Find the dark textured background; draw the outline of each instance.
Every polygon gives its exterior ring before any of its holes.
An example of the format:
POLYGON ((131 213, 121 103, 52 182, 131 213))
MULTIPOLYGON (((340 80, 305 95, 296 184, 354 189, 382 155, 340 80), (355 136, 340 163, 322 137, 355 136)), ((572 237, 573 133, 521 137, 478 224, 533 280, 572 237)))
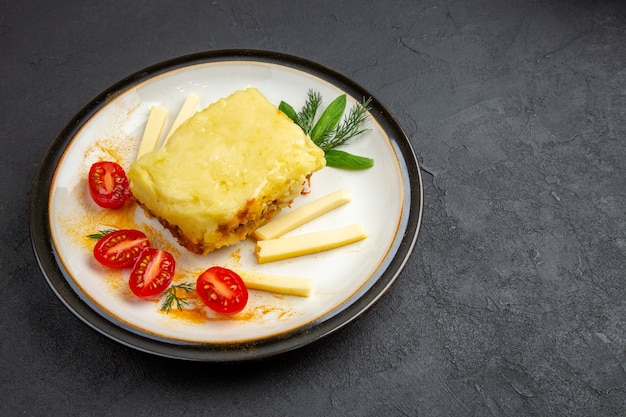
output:
POLYGON ((4 1, 0 13, 1 214, 0 343, 0 414, 4 416, 166 415, 301 416, 614 416, 626 414, 626 3, 622 1, 338 1, 187 1, 67 1, 60 2, 4 1), (225 48, 254 48, 285 52, 311 59, 351 77, 385 104, 410 136, 422 167, 425 186, 425 209, 420 239, 407 267, 388 295, 355 324, 316 344, 268 361, 231 365, 196 364, 163 359, 126 348, 91 330, 64 307, 45 283, 32 251, 28 231, 28 196, 39 163, 56 134, 85 103, 117 80, 150 64, 192 52, 225 48))

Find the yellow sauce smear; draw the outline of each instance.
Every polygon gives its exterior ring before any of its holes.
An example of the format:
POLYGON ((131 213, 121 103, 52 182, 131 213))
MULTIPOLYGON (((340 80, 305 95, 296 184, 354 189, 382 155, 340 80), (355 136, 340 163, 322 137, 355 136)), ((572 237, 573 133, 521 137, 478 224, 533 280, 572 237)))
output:
POLYGON ((187 300, 192 298, 197 300, 197 307, 180 309, 174 308, 167 312, 162 312, 178 319, 191 323, 231 321, 258 321, 270 314, 274 314, 280 321, 294 316, 294 312, 285 308, 274 306, 263 306, 245 307, 243 311, 232 315, 215 313, 211 312, 207 313, 208 309, 195 294, 186 294, 187 300))
MULTIPOLYGON (((85 215, 81 217, 71 216, 58 218, 57 220, 73 243, 85 251, 85 256, 92 256, 92 252, 97 240, 88 236, 108 228, 119 229, 136 229, 144 232, 154 247, 158 247, 171 253, 176 259, 182 255, 182 249, 169 241, 163 236, 163 231, 143 223, 140 227, 135 221, 135 210, 142 210, 132 201, 127 202, 124 206, 118 209, 99 209, 91 200, 88 190, 87 180, 83 180, 77 188, 72 193, 72 201, 82 203, 85 215)), ((296 313, 284 307, 268 305, 253 306, 247 305, 242 312, 230 315, 215 313, 209 310, 195 292, 187 293, 181 289, 177 289, 177 297, 184 299, 188 304, 179 310, 175 303, 169 311, 160 311, 164 298, 142 301, 156 304, 155 309, 158 313, 166 314, 174 318, 188 323, 199 324, 209 322, 234 321, 261 321, 265 315, 271 314, 280 321, 296 315, 296 313)), ((136 302, 124 277, 128 275, 121 270, 111 269, 101 266, 93 259, 94 266, 99 269, 107 281, 107 285, 113 293, 123 297, 128 297, 131 301, 136 302)), ((172 283, 174 285, 186 282, 195 284, 195 280, 205 270, 193 271, 187 271, 180 269, 176 274, 172 283)), ((229 256, 231 263, 237 265, 241 264, 241 249, 237 248, 229 256)), ((253 297, 252 290, 249 297, 253 297)))
MULTIPOLYGON (((192 323, 231 321, 260 321, 267 315, 273 315, 273 319, 284 320, 299 314, 291 310, 280 306, 272 305, 261 305, 251 306, 250 303, 239 313, 231 314, 222 314, 211 311, 204 303, 195 291, 188 293, 179 288, 176 293, 177 297, 185 299, 188 304, 181 309, 177 309, 175 302, 169 311, 160 311, 177 319, 192 323)), ((196 271, 183 271, 181 278, 177 275, 172 284, 175 285, 184 282, 195 284, 196 279, 204 270, 196 271), (193 277, 193 281, 189 280, 193 277)), ((249 302, 254 296, 255 290, 249 290, 249 302)), ((274 298, 281 300, 285 299, 281 295, 274 298)), ((233 253, 240 254, 240 249, 236 249, 233 253)))
MULTIPOLYGON (((75 244, 83 248, 91 255, 97 240, 87 236, 107 227, 118 229, 136 229, 144 232, 154 247, 158 247, 169 252, 176 258, 181 255, 181 250, 163 237, 162 232, 153 227, 146 225, 138 226, 134 219, 137 205, 131 202, 118 209, 94 211, 92 207, 85 207, 86 216, 82 218, 63 218, 63 228, 68 232, 75 244)), ((260 320, 268 314, 272 314, 280 320, 293 316, 294 312, 282 307, 266 305, 251 307, 247 306, 243 311, 235 314, 229 314, 207 313, 208 309, 194 291, 188 294, 183 289, 177 289, 177 297, 184 299, 188 304, 179 310, 175 303, 169 311, 160 311, 163 299, 145 300, 158 304, 157 311, 183 321, 196 324, 207 322, 214 322, 234 320, 241 321, 255 321, 260 320)), ((106 275, 107 284, 112 291, 132 296, 121 270, 101 268, 106 275)), ((203 271, 187 271, 177 272, 171 284, 175 285, 184 282, 194 282, 203 271)), ((232 261, 239 265, 241 258, 241 249, 237 249, 229 255, 232 261)), ((83 191, 86 198, 90 198, 88 191, 83 191)), ((85 181, 84 189, 88 188, 85 181)))
MULTIPOLYGON (((93 248, 97 240, 88 236, 106 229, 136 229, 144 232, 153 246, 169 251, 177 260, 183 253, 184 249, 172 243, 164 236, 165 232, 148 225, 138 225, 135 221, 135 213, 139 208, 131 199, 120 209, 101 209, 92 200, 88 190, 87 175, 90 161, 115 161, 127 170, 136 150, 136 139, 116 132, 118 137, 108 137, 97 140, 85 150, 83 166, 77 167, 77 174, 85 176, 75 188, 70 191, 63 203, 77 204, 85 216, 60 215, 55 219, 67 238, 78 248, 84 250, 86 256, 90 256, 94 266, 102 276, 111 292, 130 303, 147 302, 155 304, 155 313, 165 314, 183 322, 198 324, 210 322, 237 321, 262 321, 264 317, 271 314, 273 320, 284 320, 300 313, 279 306, 265 305, 251 305, 250 301, 243 311, 232 315, 219 314, 211 311, 196 294, 195 290, 189 293, 179 289, 177 296, 186 300, 188 305, 179 310, 174 303, 170 311, 161 311, 163 297, 151 300, 142 300, 134 296, 130 290, 126 279, 128 271, 111 269, 101 266, 93 257, 93 248)), ((177 264, 177 271, 172 284, 185 282, 194 284, 198 276, 204 271, 186 271, 177 264)), ((241 265, 241 249, 235 249, 230 256, 230 263, 241 265)), ((254 290, 250 290, 250 298, 254 297, 254 290)))

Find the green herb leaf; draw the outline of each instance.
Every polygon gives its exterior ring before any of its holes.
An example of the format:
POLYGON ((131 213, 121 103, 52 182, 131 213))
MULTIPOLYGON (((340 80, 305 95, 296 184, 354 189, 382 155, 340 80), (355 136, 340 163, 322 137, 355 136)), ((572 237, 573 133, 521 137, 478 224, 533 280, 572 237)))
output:
POLYGON ((281 101, 278 108, 290 118, 294 123, 299 124, 298 117, 297 113, 296 112, 291 105, 283 101, 281 101))
POLYGON ((374 159, 369 158, 348 153, 344 151, 332 149, 325 152, 326 164, 331 167, 346 169, 357 170, 369 168, 374 165, 374 159))
POLYGON ((95 233, 87 235, 87 237, 92 239, 99 240, 101 239, 108 234, 109 234, 115 231, 115 229, 105 229, 103 230, 99 230, 98 233, 95 233))
POLYGON ((361 103, 355 104, 350 110, 348 115, 336 128, 333 135, 328 137, 328 139, 321 144, 322 150, 331 149, 344 143, 351 138, 356 136, 368 130, 360 127, 367 118, 367 111, 369 111, 371 99, 371 97, 361 103))
POLYGON ((353 106, 346 117, 342 120, 347 101, 346 93, 332 101, 314 125, 315 118, 322 101, 321 94, 310 89, 307 94, 307 99, 301 111, 296 116, 294 108, 282 100, 278 108, 286 114, 308 134, 315 144, 325 152, 327 165, 338 168, 351 169, 363 169, 373 166, 373 159, 350 154, 344 151, 336 151, 332 149, 369 129, 362 128, 362 124, 366 121, 370 109, 371 97, 353 106))
POLYGON ((322 114, 310 133, 310 136, 314 143, 318 144, 324 140, 332 131, 339 122, 344 112, 346 105, 346 95, 344 94, 339 96, 329 104, 325 111, 322 114))
POLYGON ((182 310, 187 304, 186 297, 178 297, 178 291, 179 289, 183 290, 185 294, 191 293, 194 289, 193 283, 183 283, 181 284, 173 285, 168 288, 165 293, 165 298, 161 307, 161 311, 168 312, 175 306, 178 310, 182 310))
POLYGON ((316 114, 322 101, 321 93, 311 90, 307 91, 307 99, 302 109, 298 114, 298 123, 305 133, 310 135, 315 119, 316 114))

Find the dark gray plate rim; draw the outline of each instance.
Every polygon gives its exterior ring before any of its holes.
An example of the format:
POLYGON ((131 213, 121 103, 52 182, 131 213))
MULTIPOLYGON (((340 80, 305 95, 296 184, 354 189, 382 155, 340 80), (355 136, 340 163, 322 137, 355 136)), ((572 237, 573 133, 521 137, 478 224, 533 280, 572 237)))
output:
POLYGON ((409 139, 394 118, 372 94, 342 74, 307 59, 278 52, 246 49, 229 49, 200 52, 175 58, 147 67, 119 81, 98 95, 80 110, 54 139, 39 167, 31 192, 29 217, 31 242, 41 270, 51 289, 69 310, 86 324, 102 334, 122 344, 144 352, 170 358, 207 362, 233 362, 266 358, 290 351, 313 343, 351 323, 371 308, 393 285, 409 258, 417 241, 423 209, 423 189, 419 166, 409 139), (193 343, 157 337, 142 333, 98 311, 76 287, 70 284, 72 279, 59 260, 51 235, 48 206, 51 183, 58 164, 69 143, 84 124, 113 97, 142 82, 172 70, 198 64, 225 61, 251 61, 271 63, 296 69, 324 79, 354 97, 372 97, 371 113, 387 134, 398 156, 403 176, 405 199, 399 229, 384 265, 384 270, 378 272, 376 281, 366 292, 350 298, 336 311, 295 330, 253 342, 226 344, 193 343))

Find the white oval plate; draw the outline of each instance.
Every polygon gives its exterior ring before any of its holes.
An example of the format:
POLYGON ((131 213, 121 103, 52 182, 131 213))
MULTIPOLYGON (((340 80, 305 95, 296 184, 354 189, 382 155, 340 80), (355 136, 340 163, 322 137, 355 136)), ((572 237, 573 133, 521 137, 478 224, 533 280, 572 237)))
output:
POLYGON ((103 210, 92 202, 87 191, 86 179, 90 164, 100 160, 115 160, 127 170, 134 159, 150 107, 157 104, 169 112, 165 132, 187 96, 193 92, 200 96, 199 110, 239 89, 255 87, 277 106, 282 99, 298 110, 305 101, 308 89, 319 91, 327 104, 340 94, 347 93, 349 106, 372 95, 340 74, 302 58, 265 51, 225 50, 180 57, 140 71, 119 82, 98 96, 73 119, 55 140, 40 168, 31 198, 31 238, 43 272, 52 288, 71 311, 92 327, 115 340, 138 349, 164 356, 201 361, 228 361, 267 357, 305 345, 343 327, 372 306, 393 283, 409 257, 417 237, 422 211, 422 190, 419 169, 409 141, 389 113, 373 97, 367 133, 351 140, 344 148, 350 152, 373 158, 376 164, 368 170, 350 171, 327 167, 313 175, 310 194, 301 196, 284 213, 339 189, 348 189, 352 197, 351 202, 291 232, 295 235, 361 222, 369 235, 365 240, 326 252, 260 265, 256 260, 252 239, 200 257, 183 249, 156 220, 147 218, 137 206, 121 210, 103 210), (249 303, 243 311, 233 316, 221 316, 191 301, 192 308, 165 313, 160 310, 161 301, 146 301, 133 296, 127 286, 128 271, 106 269, 93 260, 92 251, 95 241, 86 236, 106 228, 136 228, 146 232, 154 246, 167 248, 177 259, 175 283, 186 282, 194 283, 199 273, 213 265, 285 276, 314 278, 314 293, 309 297, 287 296, 250 289, 249 303))

